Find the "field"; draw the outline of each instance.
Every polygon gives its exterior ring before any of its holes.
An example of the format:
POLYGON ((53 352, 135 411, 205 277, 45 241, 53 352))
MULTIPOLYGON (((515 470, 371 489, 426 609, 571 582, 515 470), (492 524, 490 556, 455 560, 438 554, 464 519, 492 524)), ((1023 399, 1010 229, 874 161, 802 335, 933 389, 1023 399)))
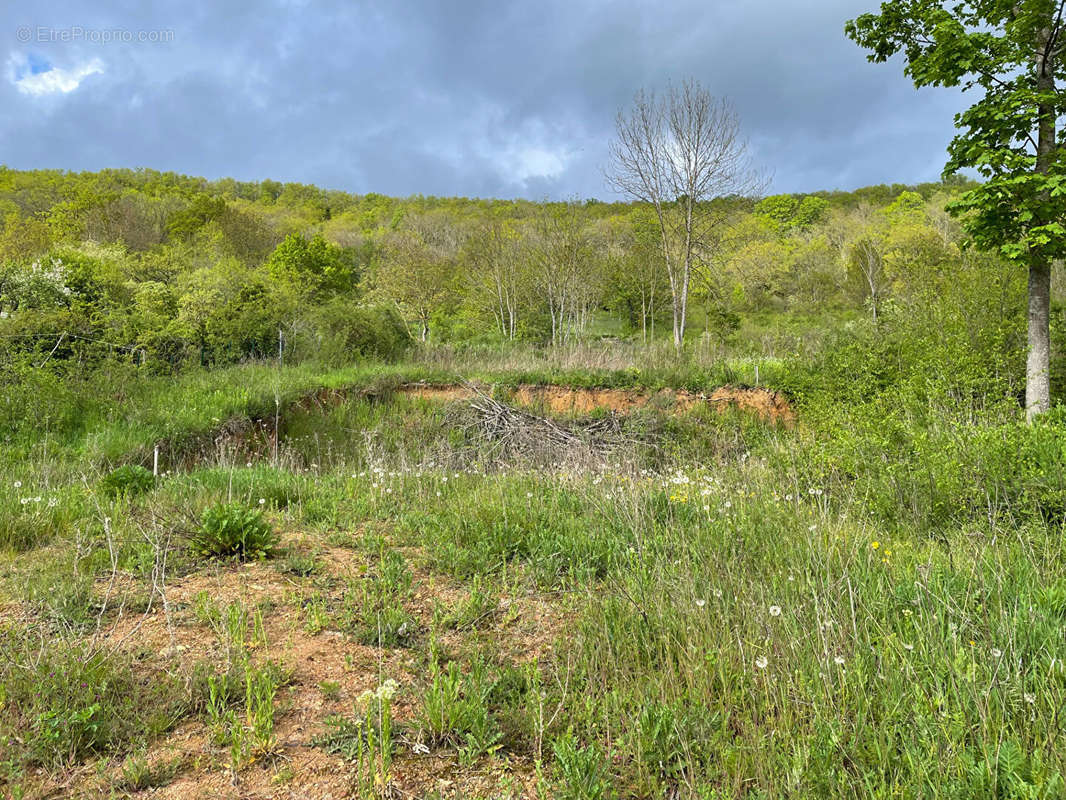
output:
POLYGON ((985 405, 980 411, 904 403, 899 392, 849 406, 815 397, 795 368, 774 360, 679 362, 622 348, 456 359, 447 354, 333 370, 261 364, 154 379, 122 368, 71 391, 78 409, 42 420, 35 436, 12 436, 1 488, 0 782, 9 797, 614 797, 1053 797, 1062 795, 1063 634, 1066 617, 1061 431, 1054 419, 1030 429, 1009 406, 985 405), (754 386, 757 365, 760 387, 711 399, 722 386, 754 386))

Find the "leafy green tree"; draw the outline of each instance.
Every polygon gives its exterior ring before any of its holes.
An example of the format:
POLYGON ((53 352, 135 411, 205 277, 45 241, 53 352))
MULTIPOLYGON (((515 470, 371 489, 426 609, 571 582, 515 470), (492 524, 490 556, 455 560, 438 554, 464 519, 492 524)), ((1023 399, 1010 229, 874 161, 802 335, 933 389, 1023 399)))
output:
POLYGON ((1050 289, 1052 260, 1066 257, 1066 149, 1057 136, 1057 122, 1066 109, 1066 94, 1061 87, 1066 75, 1063 0, 966 0, 949 4, 939 0, 894 0, 882 3, 879 14, 865 14, 846 24, 846 35, 871 52, 869 60, 880 63, 901 52, 905 59, 905 72, 917 86, 961 86, 965 90, 979 88, 983 96, 955 119, 958 133, 949 146, 948 175, 965 168, 975 169, 985 180, 952 204, 976 245, 997 250, 1010 260, 1028 269, 1028 351, 1026 377, 1026 417, 1031 421, 1050 405, 1050 289))
POLYGON ((306 295, 319 300, 354 290, 359 275, 350 256, 318 234, 309 240, 299 234, 290 234, 275 249, 267 261, 267 269, 272 278, 287 282, 302 289, 306 295))

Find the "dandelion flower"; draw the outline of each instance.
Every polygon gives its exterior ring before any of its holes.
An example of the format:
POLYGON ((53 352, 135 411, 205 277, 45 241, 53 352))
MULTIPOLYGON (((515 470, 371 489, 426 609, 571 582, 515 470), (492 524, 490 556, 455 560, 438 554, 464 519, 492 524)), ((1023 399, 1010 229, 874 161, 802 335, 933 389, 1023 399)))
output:
POLYGON ((759 656, 755 661, 755 665, 760 669, 765 669, 768 665, 768 659, 764 656, 759 656))
POLYGON ((991 655, 995 658, 999 659, 1002 655, 1002 651, 997 648, 991 648, 991 655))
POLYGON ((22 487, 22 482, 18 480, 14 481, 13 485, 15 489, 18 489, 22 487))
POLYGON ((834 658, 834 663, 840 666, 844 665, 845 661, 845 660, 842 656, 838 655, 834 658))
POLYGON ((871 547, 876 550, 880 547, 880 542, 875 540, 876 541, 871 542, 871 547))
POLYGON ((266 499, 264 498, 259 498, 259 502, 258 500, 259 505, 265 505, 266 501, 266 499))
POLYGON ((769 612, 771 616, 776 617, 781 616, 782 610, 779 606, 775 605, 771 605, 769 608, 769 612))
POLYGON ((696 606, 701 608, 705 606, 706 602, 704 599, 696 599, 695 602, 696 606))

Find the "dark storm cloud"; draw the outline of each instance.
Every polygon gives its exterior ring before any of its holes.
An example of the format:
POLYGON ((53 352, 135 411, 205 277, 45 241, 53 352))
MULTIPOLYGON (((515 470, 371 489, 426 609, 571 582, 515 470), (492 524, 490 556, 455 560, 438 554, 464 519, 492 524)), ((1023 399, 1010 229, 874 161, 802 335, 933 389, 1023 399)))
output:
POLYGON ((642 86, 652 88, 690 77, 735 103, 758 163, 772 175, 774 191, 800 191, 936 179, 943 164, 953 114, 964 104, 955 91, 915 91, 896 64, 872 66, 842 32, 844 21, 877 5, 859 0, 624 2, 550 0, 546 2, 277 2, 269 4, 200 0, 182 4, 85 2, 55 2, 47 12, 13 8, 0 11, 0 46, 6 62, 0 86, 0 161, 19 168, 95 169, 108 166, 145 166, 213 177, 295 180, 358 192, 484 196, 610 196, 601 177, 616 111, 642 86))

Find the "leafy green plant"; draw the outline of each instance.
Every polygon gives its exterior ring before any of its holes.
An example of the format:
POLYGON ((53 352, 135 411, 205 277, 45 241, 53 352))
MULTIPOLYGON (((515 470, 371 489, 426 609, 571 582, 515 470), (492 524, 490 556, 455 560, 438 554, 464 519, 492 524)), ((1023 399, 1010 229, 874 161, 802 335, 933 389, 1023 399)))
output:
POLYGON ((553 745, 554 765, 557 781, 553 791, 553 796, 565 800, 607 800, 616 796, 606 769, 606 760, 595 743, 581 747, 571 732, 555 740, 553 745))
POLYGON ((190 544, 195 553, 209 557, 243 560, 265 559, 273 555, 279 540, 278 534, 264 518, 262 511, 239 504, 221 504, 207 508, 203 514, 201 525, 190 537, 190 544))
POLYGON ((146 681, 135 675, 130 663, 119 656, 93 652, 58 637, 30 638, 9 630, 0 630, 0 715, 4 720, 5 760, 56 767, 77 763, 90 755, 121 755, 136 741, 141 741, 169 729, 185 711, 184 697, 177 680, 165 673, 154 674, 146 681))
POLYGON ((402 555, 394 550, 383 550, 379 556, 377 569, 366 578, 349 581, 342 598, 338 616, 338 623, 342 629, 351 633, 363 644, 390 647, 402 646, 415 632, 418 623, 402 604, 410 595, 412 580, 411 573, 402 555))
POLYGON ((458 747, 462 762, 469 764, 481 756, 499 750, 502 736, 497 723, 490 713, 489 700, 495 682, 486 664, 479 659, 469 665, 468 671, 462 672, 457 661, 450 661, 444 670, 436 659, 431 663, 430 672, 432 681, 423 697, 418 719, 422 733, 435 744, 450 744, 458 747))
POLYGON ((103 491, 111 498, 122 496, 131 497, 147 492, 155 486, 156 479, 151 471, 139 465, 133 464, 127 464, 113 470, 102 478, 100 484, 103 491))

